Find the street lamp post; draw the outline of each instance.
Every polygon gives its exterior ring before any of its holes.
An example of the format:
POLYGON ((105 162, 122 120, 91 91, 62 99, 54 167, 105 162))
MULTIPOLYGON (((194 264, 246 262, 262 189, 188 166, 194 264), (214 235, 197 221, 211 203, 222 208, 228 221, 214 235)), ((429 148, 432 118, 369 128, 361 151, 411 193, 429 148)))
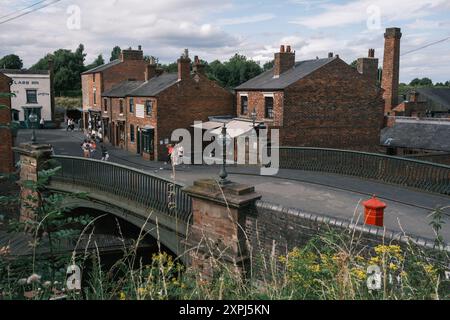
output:
POLYGON ((35 130, 35 126, 37 122, 38 118, 34 110, 29 116, 29 122, 31 123, 32 127, 32 133, 31 140, 32 144, 36 144, 37 143, 35 130))
POLYGON ((255 128, 255 127, 257 116, 255 109, 254 108, 251 114, 251 117, 253 121, 253 128, 255 128))
POLYGON ((220 179, 219 184, 221 185, 225 185, 231 182, 227 179, 228 174, 226 170, 226 156, 227 158, 226 148, 230 141, 230 137, 228 136, 226 127, 226 123, 225 122, 222 128, 221 135, 219 136, 219 140, 222 144, 222 151, 223 160, 221 168, 219 175, 220 179))

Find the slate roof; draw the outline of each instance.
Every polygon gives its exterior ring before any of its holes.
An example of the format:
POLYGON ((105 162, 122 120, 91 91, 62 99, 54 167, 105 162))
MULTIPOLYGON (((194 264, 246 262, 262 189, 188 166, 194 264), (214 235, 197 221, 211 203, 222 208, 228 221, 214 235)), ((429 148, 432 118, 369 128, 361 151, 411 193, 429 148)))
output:
POLYGON ((102 94, 103 97, 118 97, 123 98, 127 96, 142 97, 152 97, 157 95, 161 92, 174 84, 178 81, 178 73, 167 73, 153 78, 148 81, 124 81, 116 85, 107 91, 102 94))
POLYGON ((283 89, 314 72, 337 58, 336 56, 332 58, 318 59, 295 62, 295 67, 281 74, 278 79, 273 77, 273 68, 251 79, 235 88, 235 90, 276 90, 283 89))
POLYGON ((178 73, 167 73, 153 78, 146 82, 145 82, 135 89, 128 93, 129 96, 146 97, 155 96, 162 91, 166 89, 174 84, 178 81, 178 73))
POLYGON ((143 81, 124 81, 114 86, 109 90, 104 92, 102 95, 104 97, 115 97, 124 98, 128 93, 137 88, 145 82, 143 81))
POLYGON ((110 62, 97 67, 93 68, 82 73, 80 74, 88 74, 97 72, 101 72, 107 69, 120 63, 121 63, 121 60, 119 59, 117 59, 110 62))
POLYGON ((423 101, 423 99, 421 99, 421 96, 426 98, 441 106, 450 110, 450 88, 417 88, 416 90, 419 94, 419 101, 423 101))
POLYGON ((42 75, 49 75, 49 71, 47 70, 39 70, 21 69, 0 69, 0 72, 4 74, 24 74, 37 75, 35 74, 42 75))
POLYGON ((385 146, 410 148, 413 149, 418 149, 450 152, 450 121, 445 121, 433 123, 432 121, 412 121, 408 122, 396 122, 394 126, 390 128, 384 128, 381 132, 381 144, 385 146))

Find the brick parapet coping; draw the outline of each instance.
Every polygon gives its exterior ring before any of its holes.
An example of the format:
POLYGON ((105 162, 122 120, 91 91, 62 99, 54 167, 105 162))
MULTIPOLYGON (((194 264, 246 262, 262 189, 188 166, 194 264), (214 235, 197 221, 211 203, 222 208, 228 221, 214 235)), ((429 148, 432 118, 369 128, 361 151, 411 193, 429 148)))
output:
POLYGON ((352 230, 357 231, 364 235, 371 237, 382 239, 387 243, 392 242, 398 242, 406 245, 413 244, 428 250, 434 250, 450 252, 450 244, 446 243, 445 244, 438 246, 434 240, 415 236, 409 236, 402 232, 398 232, 378 227, 366 225, 356 224, 344 219, 336 218, 328 216, 304 211, 300 209, 285 207, 281 205, 261 200, 257 200, 256 203, 256 209, 268 210, 285 214, 308 221, 312 223, 320 224, 345 230, 352 230))

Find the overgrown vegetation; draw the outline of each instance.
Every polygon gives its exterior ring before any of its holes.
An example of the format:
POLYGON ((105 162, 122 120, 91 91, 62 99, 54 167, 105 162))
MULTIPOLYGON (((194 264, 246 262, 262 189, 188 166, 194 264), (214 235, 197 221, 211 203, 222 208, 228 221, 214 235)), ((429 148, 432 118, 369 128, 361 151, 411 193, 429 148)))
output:
MULTIPOLYGON (((252 251, 252 265, 245 276, 239 276, 234 266, 216 259, 210 260, 214 273, 213 278, 204 278, 194 270, 182 265, 181 259, 161 250, 152 256, 151 263, 146 264, 136 255, 139 244, 147 234, 143 227, 133 247, 123 247, 123 256, 110 267, 106 268, 98 251, 85 250, 71 255, 58 254, 58 246, 63 239, 79 239, 87 232, 95 232, 88 229, 91 220, 88 216, 75 217, 66 214, 69 209, 65 204, 65 196, 58 194, 45 194, 45 185, 57 168, 41 172, 38 183, 27 185, 31 190, 38 192, 39 198, 30 197, 30 205, 35 201, 42 202, 34 220, 22 223, 10 223, 14 230, 22 230, 26 225, 34 240, 29 244, 34 255, 23 258, 12 257, 9 246, 0 248, 0 299, 106 299, 131 300, 155 299, 159 300, 176 299, 337 299, 359 300, 364 299, 450 299, 450 285, 445 275, 450 263, 448 252, 428 252, 415 245, 401 247, 395 244, 379 245, 372 249, 364 246, 352 230, 338 234, 329 230, 311 240, 303 247, 294 248, 280 257, 272 250, 258 252, 252 251), (76 264, 84 270, 81 290, 66 290, 67 266, 76 264), (44 244, 50 250, 45 254, 38 254, 44 244), (373 268, 379 273, 369 274, 373 268)), ((436 210, 430 223, 439 236, 442 210, 436 210)), ((3 197, 1 202, 18 200, 3 197)))

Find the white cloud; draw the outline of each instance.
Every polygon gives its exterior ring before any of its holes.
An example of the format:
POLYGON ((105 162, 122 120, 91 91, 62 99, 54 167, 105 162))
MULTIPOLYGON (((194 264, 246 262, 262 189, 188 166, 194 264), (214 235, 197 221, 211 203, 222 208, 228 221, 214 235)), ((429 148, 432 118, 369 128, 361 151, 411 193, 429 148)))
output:
POLYGON ((218 25, 223 25, 221 26, 230 25, 235 25, 260 22, 271 20, 275 18, 275 14, 257 14, 259 15, 247 16, 233 18, 219 19, 217 22, 218 25))
POLYGON ((448 0, 426 0, 422 1, 400 0, 359 0, 340 5, 332 4, 325 4, 322 6, 324 12, 311 16, 304 17, 291 21, 291 23, 299 24, 311 28, 335 27, 365 22, 370 18, 371 13, 368 13, 368 8, 378 7, 380 11, 382 23, 397 20, 420 18, 424 17, 433 12, 439 7, 446 8, 450 7, 448 0))

